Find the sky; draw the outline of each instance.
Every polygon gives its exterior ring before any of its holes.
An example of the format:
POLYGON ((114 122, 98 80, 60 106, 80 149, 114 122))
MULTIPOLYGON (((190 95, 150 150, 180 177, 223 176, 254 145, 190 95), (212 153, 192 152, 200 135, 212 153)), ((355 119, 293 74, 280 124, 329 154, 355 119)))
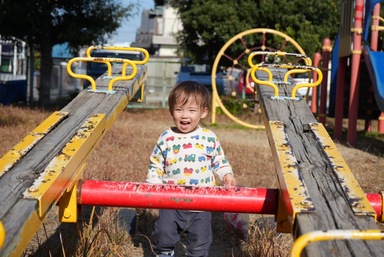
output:
MULTIPOLYGON (((154 0, 140 0, 140 6, 141 4, 140 10, 136 16, 132 18, 128 21, 125 21, 121 27, 117 30, 117 35, 115 35, 113 39, 114 43, 118 43, 133 42, 135 39, 136 34, 136 30, 140 27, 141 19, 141 14, 143 9, 153 9, 154 7, 154 0)), ((120 0, 126 5, 131 2, 136 2, 133 0, 120 0)))

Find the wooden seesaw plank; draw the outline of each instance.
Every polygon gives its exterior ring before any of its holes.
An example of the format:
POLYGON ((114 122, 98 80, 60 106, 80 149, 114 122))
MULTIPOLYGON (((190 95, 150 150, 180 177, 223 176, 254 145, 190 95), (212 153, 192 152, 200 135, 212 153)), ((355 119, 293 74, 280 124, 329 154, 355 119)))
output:
MULTIPOLYGON (((56 121, 54 126, 47 126, 51 129, 37 142, 15 163, 0 177, 0 221, 4 225, 6 236, 4 244, 0 251, 0 256, 20 256, 44 221, 47 214, 65 192, 69 190, 68 186, 73 185, 73 180, 78 179, 86 164, 88 157, 103 136, 146 80, 147 70, 146 65, 137 65, 137 74, 130 80, 116 81, 113 85, 113 92, 108 92, 108 83, 112 79, 101 76, 96 81, 97 91, 82 90, 79 95, 60 111, 67 114, 63 119, 56 121), (90 128, 94 122, 93 118, 103 116, 103 126, 93 136, 83 132, 90 128), (72 142, 76 138, 81 141, 80 136, 88 137, 84 151, 74 151, 72 142), (77 152, 70 158, 66 159, 71 151, 77 152), (56 181, 50 185, 51 179, 56 181)), ((121 73, 121 65, 114 65, 112 75, 118 77, 121 73)), ((133 71, 127 67, 127 76, 133 71)))
MULTIPOLYGON (((329 136, 312 114, 304 98, 291 99, 292 86, 287 83, 280 83, 278 97, 273 97, 275 91, 270 87, 263 85, 257 85, 257 90, 262 108, 271 149, 273 154, 280 187, 280 199, 279 204, 286 202, 294 202, 287 205, 279 205, 279 212, 286 211, 282 216, 287 215, 287 219, 278 219, 279 227, 288 227, 295 239, 307 233, 315 231, 342 230, 359 230, 378 229, 375 219, 375 215, 358 183, 337 150, 329 136), (281 173, 281 169, 293 167, 296 171, 305 190, 307 198, 304 202, 301 194, 291 193, 287 194, 285 190, 289 185, 281 173), (274 146, 284 143, 290 155, 294 157, 295 164, 284 168, 285 163, 279 157, 279 148, 274 146), (276 131, 271 124, 278 122, 281 126, 281 130, 284 136, 277 136, 276 131), (298 197, 302 203, 303 210, 293 208, 298 197), (279 142, 279 138, 285 138, 284 142, 279 142), (332 148, 333 154, 326 149, 332 148)), ((384 250, 384 241, 356 240, 330 240, 321 242, 312 243, 305 248, 302 256, 320 257, 339 256, 381 256, 384 250)), ((273 79, 283 81, 283 77, 279 75, 279 70, 275 70, 273 79)), ((301 192, 297 186, 297 192, 301 192)), ((264 75, 259 73, 260 78, 264 75)))

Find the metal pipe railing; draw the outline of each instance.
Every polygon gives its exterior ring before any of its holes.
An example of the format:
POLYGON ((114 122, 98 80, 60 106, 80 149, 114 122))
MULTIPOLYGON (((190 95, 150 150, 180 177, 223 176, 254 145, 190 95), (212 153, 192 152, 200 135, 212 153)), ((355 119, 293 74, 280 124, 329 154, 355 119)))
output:
POLYGON ((79 187, 78 203, 82 205, 87 205, 146 208, 198 210, 200 211, 235 212, 267 214, 275 214, 277 211, 277 189, 237 187, 204 187, 190 186, 162 185, 144 183, 126 182, 98 181, 86 180, 81 183, 79 187))
MULTIPOLYGON (((236 212, 262 214, 269 214, 273 215, 277 214, 278 194, 278 189, 262 188, 234 187, 220 187, 222 186, 210 187, 184 186, 127 182, 102 181, 86 180, 80 182, 78 196, 78 204, 83 205, 118 207, 146 208, 161 209, 176 209, 223 212, 236 212)), ((383 198, 381 194, 366 194, 369 201, 376 213, 379 221, 381 219, 383 207, 383 198)))

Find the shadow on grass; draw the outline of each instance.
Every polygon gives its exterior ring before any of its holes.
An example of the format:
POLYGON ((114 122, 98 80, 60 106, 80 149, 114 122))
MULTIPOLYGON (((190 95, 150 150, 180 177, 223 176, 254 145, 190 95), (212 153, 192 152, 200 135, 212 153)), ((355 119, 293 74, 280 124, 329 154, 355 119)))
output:
POLYGON ((93 206, 83 206, 80 216, 77 223, 62 223, 56 228, 54 233, 46 240, 43 243, 39 244, 37 249, 31 254, 24 253, 23 257, 24 256, 33 257, 49 257, 53 256, 58 257, 77 256, 76 254, 78 251, 78 247, 81 241, 80 236, 84 227, 84 223, 93 224, 93 227, 98 224, 98 218, 103 212, 103 207, 96 207, 93 216, 92 213, 93 206), (92 222, 90 222, 90 217, 93 217, 92 222))
MULTIPOLYGON (((384 157, 384 135, 380 134, 377 132, 371 132, 361 131, 357 132, 357 135, 356 144, 352 146, 347 141, 347 130, 344 130, 342 136, 342 140, 333 140, 347 147, 351 147, 368 153, 374 155, 378 157, 384 157)), ((329 129, 328 132, 331 138, 333 139, 334 137, 334 131, 329 129)))

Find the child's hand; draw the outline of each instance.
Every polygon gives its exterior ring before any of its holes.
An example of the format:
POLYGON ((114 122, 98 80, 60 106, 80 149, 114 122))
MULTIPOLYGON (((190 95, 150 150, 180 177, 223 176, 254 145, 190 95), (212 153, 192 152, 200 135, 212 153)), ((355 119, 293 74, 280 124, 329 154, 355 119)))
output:
POLYGON ((229 186, 236 186, 236 180, 232 174, 229 173, 225 175, 223 179, 224 185, 229 186))

